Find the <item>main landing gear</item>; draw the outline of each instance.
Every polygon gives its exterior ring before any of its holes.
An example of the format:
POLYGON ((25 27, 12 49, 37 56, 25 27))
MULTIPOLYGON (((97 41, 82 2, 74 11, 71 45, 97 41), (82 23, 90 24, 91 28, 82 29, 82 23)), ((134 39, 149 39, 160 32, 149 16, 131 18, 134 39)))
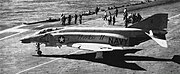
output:
POLYGON ((103 59, 103 51, 100 51, 96 52, 95 60, 96 59, 103 59))
POLYGON ((36 43, 36 46, 37 50, 36 50, 38 55, 41 56, 42 55, 42 51, 40 49, 40 43, 36 43))

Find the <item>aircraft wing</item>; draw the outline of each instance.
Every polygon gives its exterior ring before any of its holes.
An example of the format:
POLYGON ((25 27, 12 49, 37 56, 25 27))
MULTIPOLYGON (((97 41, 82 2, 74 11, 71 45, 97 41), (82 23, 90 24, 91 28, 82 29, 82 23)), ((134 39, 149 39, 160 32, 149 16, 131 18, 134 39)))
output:
POLYGON ((121 47, 114 47, 108 44, 104 44, 94 43, 76 43, 71 46, 77 48, 78 48, 82 50, 95 51, 112 51, 116 49, 124 49, 121 47))

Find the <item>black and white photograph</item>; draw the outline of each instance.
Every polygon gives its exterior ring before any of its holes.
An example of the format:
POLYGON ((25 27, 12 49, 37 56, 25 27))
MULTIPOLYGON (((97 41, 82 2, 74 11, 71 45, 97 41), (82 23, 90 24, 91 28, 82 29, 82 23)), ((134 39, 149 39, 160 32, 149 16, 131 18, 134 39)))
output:
POLYGON ((180 74, 180 0, 0 0, 0 74, 180 74))

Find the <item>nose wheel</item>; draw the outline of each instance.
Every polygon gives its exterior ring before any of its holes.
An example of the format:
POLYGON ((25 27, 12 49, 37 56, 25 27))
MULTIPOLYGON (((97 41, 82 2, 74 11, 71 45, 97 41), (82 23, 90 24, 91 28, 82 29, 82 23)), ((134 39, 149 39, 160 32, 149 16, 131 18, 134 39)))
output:
POLYGON ((37 51, 37 53, 40 57, 42 55, 42 51, 37 51))
POLYGON ((40 49, 40 43, 36 43, 36 46, 37 50, 36 50, 38 55, 41 56, 42 55, 42 51, 40 49))

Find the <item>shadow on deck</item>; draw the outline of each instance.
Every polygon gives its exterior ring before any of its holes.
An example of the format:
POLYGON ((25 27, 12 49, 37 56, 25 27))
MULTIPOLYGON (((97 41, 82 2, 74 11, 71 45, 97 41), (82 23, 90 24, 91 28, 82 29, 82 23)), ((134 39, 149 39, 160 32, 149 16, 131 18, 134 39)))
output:
MULTIPOLYGON (((111 66, 127 69, 142 71, 146 71, 147 70, 139 66, 135 63, 128 63, 125 61, 169 61, 173 62, 172 61, 177 63, 180 64, 179 55, 175 55, 172 59, 167 59, 157 58, 145 56, 140 56, 126 55, 124 54, 131 53, 137 53, 135 52, 139 51, 143 49, 128 49, 126 50, 117 50, 108 52, 104 52, 103 55, 103 59, 95 59, 96 52, 95 54, 95 52, 91 53, 79 54, 61 55, 47 55, 37 56, 40 57, 48 57, 63 58, 71 59, 82 60, 90 61, 104 64, 111 66)), ((38 55, 33 55, 36 56, 38 55)))

